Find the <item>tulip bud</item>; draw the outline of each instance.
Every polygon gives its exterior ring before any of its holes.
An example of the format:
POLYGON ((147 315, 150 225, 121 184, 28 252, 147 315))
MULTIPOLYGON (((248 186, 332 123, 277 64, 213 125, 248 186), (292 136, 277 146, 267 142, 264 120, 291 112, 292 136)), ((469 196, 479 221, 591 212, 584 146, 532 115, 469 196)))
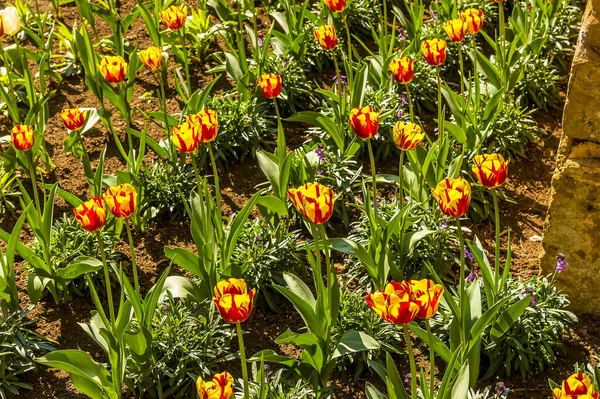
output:
POLYGON ((346 0, 326 0, 324 1, 328 8, 333 12, 341 12, 345 9, 346 5, 346 0))
POLYGON ((98 195, 90 200, 81 204, 73 209, 76 219, 83 228, 88 231, 91 232, 97 231, 103 227, 105 223, 107 214, 102 200, 98 195))
POLYGON ((163 61, 162 51, 160 47, 151 46, 146 49, 139 52, 140 59, 149 70, 153 72, 161 68, 163 61))
POLYGON ((204 382, 201 377, 198 377, 196 384, 197 392, 200 399, 230 399, 233 395, 233 388, 234 378, 226 371, 215 375, 212 381, 204 382))
POLYGON ((198 132, 198 127, 194 124, 187 121, 184 124, 178 125, 173 128, 172 136, 172 140, 176 147, 180 152, 186 153, 190 153, 196 151, 199 146, 201 142, 198 132))
POLYGON ((187 119, 188 123, 194 126, 197 132, 200 143, 205 143, 213 141, 216 137, 218 133, 218 121, 217 112, 213 110, 203 110, 196 114, 190 115, 187 119))
POLYGON ((367 106, 363 107, 357 107, 352 109, 350 113, 350 119, 349 121, 350 125, 357 136, 363 139, 371 139, 377 134, 379 125, 378 117, 380 112, 375 112, 371 106, 367 106))
POLYGON ((393 58, 389 65, 389 69, 392 74, 397 82, 401 84, 406 84, 410 83, 414 76, 414 69, 413 60, 407 57, 393 58))
POLYGON ((395 324, 405 325, 413 321, 418 314, 420 309, 418 304, 413 301, 410 293, 409 282, 404 282, 400 283, 392 280, 383 290, 379 290, 372 294, 368 295, 365 299, 366 303, 370 307, 380 316, 386 321, 395 324))
POLYGON ((118 218, 126 218, 130 216, 135 212, 137 193, 134 187, 130 184, 122 184, 118 186, 110 187, 103 196, 104 199, 109 209, 114 216, 118 218))
POLYGON ((400 150, 409 151, 414 149, 419 143, 423 138, 424 134, 420 126, 414 123, 406 124, 402 122, 398 122, 395 126, 392 133, 393 139, 396 145, 400 150))
POLYGON ((282 88, 282 81, 280 76, 271 72, 270 74, 261 75, 258 80, 257 84, 264 97, 268 99, 273 99, 279 96, 281 92, 282 88))
POLYGON ((21 22, 20 17, 16 8, 14 7, 7 7, 0 11, 0 38, 5 34, 12 36, 19 32, 21 28, 21 22))
POLYGON ((165 26, 172 30, 177 30, 181 29, 184 25, 187 18, 187 6, 183 4, 180 6, 171 6, 165 10, 160 12, 159 16, 161 20, 165 26))
POLYGON ((319 183, 308 183, 297 188, 288 190, 288 195, 298 212, 313 224, 322 224, 327 222, 330 218, 333 212, 334 194, 331 188, 324 186, 319 183))
POLYGON ((30 125, 15 125, 11 131, 11 139, 14 146, 17 150, 24 151, 30 150, 33 146, 34 142, 34 132, 30 125))
POLYGON ((99 70, 106 82, 111 83, 118 83, 124 80, 127 72, 128 65, 126 61, 120 56, 109 56, 103 58, 99 66, 99 70))
POLYGON ((473 161, 474 165, 471 171, 482 185, 488 188, 494 188, 503 184, 507 177, 507 170, 510 159, 506 160, 499 154, 482 154, 474 157, 473 161))
POLYGON ((421 280, 411 280, 409 286, 413 300, 419 307, 419 311, 416 317, 423 319, 427 319, 432 317, 437 313, 440 301, 442 297, 444 290, 443 286, 439 284, 435 284, 432 280, 425 279, 421 280))
POLYGON ((314 37, 324 50, 331 50, 335 48, 337 44, 338 39, 336 33, 334 25, 323 25, 314 31, 314 37))
POLYGON ((468 182, 461 178, 446 178, 437 184, 436 188, 431 190, 434 197, 438 203, 441 211, 448 216, 458 218, 464 215, 469 208, 471 196, 471 188, 468 182))
POLYGON ((466 23, 467 27, 467 31, 471 34, 477 34, 481 29, 483 25, 484 21, 484 15, 483 10, 480 10, 471 8, 460 14, 460 18, 466 23))
POLYGON ((243 322, 247 320, 252 311, 253 305, 253 300, 255 293, 255 289, 248 291, 246 283, 243 279, 238 279, 232 278, 226 280, 220 281, 216 286, 214 290, 215 295, 213 301, 217 307, 221 315, 226 322, 231 323, 243 322))
POLYGON ((422 53, 427 63, 432 66, 438 66, 445 62, 446 58, 446 48, 447 46, 445 41, 440 39, 424 40, 421 46, 422 53))
POLYGON ((67 109, 63 109, 60 115, 62 121, 65 127, 69 130, 73 131, 81 129, 85 124, 85 112, 83 112, 77 107, 75 108, 67 109))
POLYGON ((458 18, 446 22, 443 28, 447 34, 450 41, 455 43, 459 43, 463 41, 465 37, 467 30, 467 23, 462 19, 458 18))

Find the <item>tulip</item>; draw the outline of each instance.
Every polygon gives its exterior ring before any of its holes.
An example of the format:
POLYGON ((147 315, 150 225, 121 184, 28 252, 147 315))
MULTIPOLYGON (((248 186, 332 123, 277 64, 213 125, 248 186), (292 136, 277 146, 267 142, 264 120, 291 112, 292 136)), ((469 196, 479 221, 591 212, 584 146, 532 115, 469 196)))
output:
POLYGON ((161 11, 159 15, 161 20, 165 26, 172 30, 177 30, 181 29, 184 25, 187 18, 187 6, 183 4, 180 6, 171 6, 165 10, 161 11))
POLYGON ((395 126, 393 130, 393 138, 394 142, 399 149, 405 151, 409 151, 415 149, 416 147, 424 137, 425 135, 419 125, 413 123, 405 124, 400 121, 395 126))
POLYGON ((357 136, 363 139, 371 139, 378 133, 379 122, 378 120, 380 112, 375 110, 370 106, 366 106, 364 107, 357 107, 352 109, 350 113, 350 119, 349 121, 350 125, 357 136))
POLYGON ((21 22, 20 17, 16 8, 11 6, 0 11, 0 38, 5 34, 11 36, 12 36, 19 32, 21 28, 21 22))
POLYGON ((314 31, 314 37, 324 50, 333 50, 336 46, 338 41, 334 25, 323 25, 314 31))
POLYGON ((255 289, 248 291, 246 283, 243 279, 239 279, 231 278, 220 282, 215 286, 213 301, 217 307, 221 315, 226 322, 231 323, 243 322, 247 320, 252 311, 253 303, 253 298, 255 294, 255 289))
POLYGON ((437 184, 436 188, 431 190, 434 197, 438 203, 441 211, 448 216, 456 218, 459 218, 465 214, 469 207, 471 196, 471 188, 468 182, 461 178, 446 178, 437 184))
POLYGON ((103 196, 104 200, 108 206, 109 209, 114 216, 118 218, 126 218, 132 215, 136 208, 136 203, 137 193, 134 187, 130 184, 120 184, 122 185, 110 187, 103 196))
POLYGON ((329 9, 333 12, 341 12, 345 9, 346 5, 346 0, 324 0, 325 3, 329 9))
POLYGON ((446 48, 447 46, 445 41, 440 39, 424 40, 421 46, 422 53, 427 63, 432 66, 438 66, 444 63, 446 59, 446 48))
POLYGON ((81 204, 73 209, 76 219, 83 228, 88 231, 91 232, 97 231, 103 227, 105 223, 107 214, 102 200, 98 195, 90 200, 81 204))
POLYGON ((176 147, 179 151, 185 153, 189 153, 193 152, 197 150, 201 142, 200 138, 196 124, 187 121, 182 124, 175 126, 172 133, 172 140, 176 147))
POLYGON ((200 399, 230 399, 233 395, 233 388, 234 378, 226 371, 215 375, 212 381, 204 382, 201 377, 198 377, 196 384, 197 392, 200 399))
POLYGON ((326 223, 330 218, 333 212, 334 194, 331 188, 324 186, 319 183, 308 183, 296 189, 293 188, 288 191, 288 195, 293 204, 300 214, 312 223, 317 225, 326 223))
POLYGON ((418 314, 420 309, 418 304, 413 301, 412 298, 409 283, 392 281, 386 285, 385 290, 378 290, 374 293, 369 295, 365 298, 367 305, 371 308, 386 321, 391 323, 405 325, 413 321, 418 314))
POLYGON ((21 151, 25 151, 29 150, 33 147, 34 143, 34 132, 30 125, 15 125, 11 131, 11 139, 14 146, 17 150, 21 151))
POLYGON ((81 129, 85 125, 86 119, 85 121, 86 113, 81 111, 78 107, 74 108, 68 109, 63 109, 60 115, 62 121, 65 127, 69 130, 73 131, 81 129))
POLYGON ((555 388, 553 391, 553 399, 598 399, 599 395, 595 390, 592 382, 589 376, 584 373, 577 373, 572 375, 562 383, 561 388, 555 388))
POLYGON ((401 84, 407 84, 411 82, 414 76, 414 71, 413 60, 407 57, 401 57, 392 59, 389 65, 389 69, 392 74, 397 82, 401 84))
POLYGON ((468 33, 473 34, 477 34, 481 29, 483 25, 484 21, 484 15, 483 10, 480 10, 471 8, 460 14, 460 18, 465 22, 468 33))
POLYGON ((455 43, 459 43, 463 41, 467 32, 467 25, 465 21, 461 18, 457 18, 446 22, 443 28, 447 34, 450 41, 455 43))
POLYGON ((409 287, 413 300, 419 307, 419 311, 416 317, 422 319, 426 319, 430 318, 436 314, 438 310, 440 300, 441 300, 444 290, 443 286, 439 284, 435 284, 432 280, 424 279, 422 280, 411 280, 409 287))
POLYGON ((124 80, 125 76, 127 72, 128 65, 126 61, 120 56, 109 56, 103 58, 99 66, 99 70, 104 79, 109 83, 118 83, 124 80))
POLYGON ((502 155, 498 154, 484 154, 475 156, 473 160, 474 165, 472 169, 472 172, 483 186, 490 188, 495 188, 503 184, 507 177, 507 170, 510 159, 505 161, 502 155))
POLYGON ((261 75, 258 80, 257 84, 264 97, 268 99, 273 99, 279 96, 281 92, 282 88, 282 81, 280 76, 271 72, 270 74, 261 75))
POLYGON ((189 124, 193 126, 197 130, 198 138, 201 143, 207 143, 212 141, 216 138, 218 131, 218 121, 217 112, 213 110, 201 110, 199 113, 189 116, 187 120, 189 124))
POLYGON ((162 51, 160 47, 152 46, 146 49, 139 52, 140 59, 147 68, 152 72, 153 72, 161 68, 163 61, 162 51))

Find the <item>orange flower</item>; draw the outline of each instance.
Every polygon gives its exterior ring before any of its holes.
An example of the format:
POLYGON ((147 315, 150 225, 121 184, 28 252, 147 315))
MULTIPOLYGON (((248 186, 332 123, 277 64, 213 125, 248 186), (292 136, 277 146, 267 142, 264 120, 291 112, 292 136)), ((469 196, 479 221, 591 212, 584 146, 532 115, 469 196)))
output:
POLYGON ((471 8, 460 14, 460 18, 466 23, 467 27, 467 31, 471 34, 477 34, 481 29, 483 25, 484 21, 484 15, 483 10, 480 10, 471 8))
POLYGON ((396 81, 401 84, 408 84, 413 79, 414 75, 414 71, 413 60, 407 57, 403 57, 399 58, 395 58, 390 62, 389 67, 390 72, 392 73, 396 81))
POLYGON ((324 50, 331 50, 335 48, 337 44, 338 39, 336 33, 334 25, 323 25, 314 31, 314 37, 324 50))
POLYGON ((258 80, 257 84, 262 93, 265 98, 269 99, 273 99, 279 96, 281 92, 282 88, 282 81, 280 76, 271 72, 270 74, 261 75, 258 80))
POLYGON ((593 383, 588 375, 584 373, 578 373, 572 375, 562 383, 561 388, 555 388, 553 391, 553 399, 598 399, 599 395, 594 389, 593 383))
POLYGON ((162 51, 160 47, 152 46, 146 49, 139 52, 140 59, 149 70, 153 72, 161 68, 163 61, 162 51))
POLYGON ((371 106, 367 106, 363 107, 357 107, 352 109, 350 113, 350 125, 357 136, 363 139, 371 139, 377 134, 379 125, 378 119, 380 112, 375 112, 371 106))
POLYGON ((128 65, 126 61, 120 56, 107 56, 109 57, 104 57, 99 65, 99 70, 101 74, 106 81, 110 83, 118 83, 124 80, 127 71, 128 65))
POLYGON ((506 160, 499 154, 484 154, 475 156, 473 160, 474 164, 472 172, 483 186, 490 188, 494 188, 503 184, 507 177, 507 170, 510 159, 506 160))
POLYGON ((107 216, 102 199, 98 195, 90 200, 81 204, 73 209, 76 219, 84 229, 90 232, 93 232, 100 229, 104 226, 107 216))
POLYGON ((189 116, 187 120, 189 124, 193 125, 197 131, 198 137, 201 143, 205 143, 213 141, 216 137, 218 133, 218 121, 217 112, 213 110, 202 110, 196 114, 189 116))
POLYGON ((11 131, 11 139, 13 144, 16 149, 22 151, 26 151, 31 149, 34 143, 34 132, 30 125, 15 125, 11 131))
POLYGON ((413 150, 419 143, 423 139, 424 135, 420 126, 414 123, 406 124, 400 121, 395 126, 392 133, 394 142, 399 149, 406 151, 413 150))
POLYGON ((172 30, 177 30, 181 29, 184 25, 187 18, 187 6, 183 4, 180 6, 171 6, 165 10, 161 11, 159 15, 161 20, 165 26, 172 30))
POLYGON ((442 212, 448 216, 458 218, 464 215, 467 211, 469 207, 471 196, 471 188, 468 182, 461 178, 454 179, 452 178, 446 178, 437 184, 436 188, 431 190, 434 197, 437 201, 442 212))
POLYGON ((440 39, 424 40, 421 46, 422 53, 427 63, 432 66, 438 66, 445 62, 446 58, 446 48, 447 46, 445 41, 440 39))
POLYGON ((130 216, 135 212, 137 193, 134 187, 130 184, 122 184, 118 186, 110 187, 103 196, 104 199, 109 209, 114 216, 118 218, 125 218, 130 216))
POLYGON ((217 307, 221 315, 226 322, 231 323, 243 322, 247 320, 252 311, 253 303, 253 298, 255 294, 255 288, 248 292, 246 282, 242 279, 231 278, 226 280, 220 281, 216 286, 214 290, 215 294, 213 301, 217 307))
POLYGON ((178 125, 173 128, 172 136, 172 140, 176 147, 180 152, 186 153, 190 153, 196 151, 199 146, 201 142, 198 132, 198 127, 194 124, 187 121, 184 124, 178 125))
POLYGON ((327 222, 330 218, 333 212, 334 194, 331 188, 324 186, 319 183, 308 183, 298 188, 288 190, 288 195, 294 205, 300 214, 314 224, 322 224, 327 222))
POLYGON ((444 291, 443 285, 435 284, 432 280, 424 279, 422 280, 411 280, 409 286, 413 300, 419 307, 419 311, 417 317, 422 319, 426 319, 431 317, 437 313, 440 301, 444 291))
POLYGON ((413 321, 420 311, 419 305, 412 300, 409 284, 409 282, 400 282, 391 281, 383 290, 379 290, 372 294, 368 295, 365 299, 367 304, 386 321, 391 323, 404 325, 413 321))
POLYGON ((467 25, 465 21, 460 18, 447 21, 443 28, 447 34, 450 40, 455 43, 459 43, 463 41, 467 32, 467 25))
POLYGON ((75 108, 67 109, 63 109, 60 116, 62 120, 64 125, 67 129, 72 131, 77 130, 81 128, 85 125, 85 112, 83 112, 77 107, 75 108))
POLYGON ((230 399, 233 395, 233 388, 234 378, 226 371, 215 375, 212 381, 204 382, 200 376, 197 378, 196 386, 199 399, 230 399))
POLYGON ((346 0, 324 0, 325 3, 329 9, 333 12, 340 12, 344 10, 346 6, 346 0))

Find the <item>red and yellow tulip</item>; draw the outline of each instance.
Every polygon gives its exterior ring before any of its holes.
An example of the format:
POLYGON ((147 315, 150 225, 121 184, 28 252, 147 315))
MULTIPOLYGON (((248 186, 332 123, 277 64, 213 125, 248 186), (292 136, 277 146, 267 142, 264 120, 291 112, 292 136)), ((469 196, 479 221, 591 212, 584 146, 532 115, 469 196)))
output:
POLYGON ((102 199, 98 196, 97 196, 85 202, 73 209, 76 219, 83 228, 89 232, 93 232, 102 228, 106 221, 107 214, 102 199))
POLYGON ((252 311, 253 305, 253 300, 255 293, 255 289, 248 291, 246 283, 243 279, 238 279, 232 278, 226 280, 220 281, 216 286, 214 290, 215 295, 213 301, 217 307, 221 315, 226 322, 231 323, 243 322, 247 320, 252 311))
POLYGON ((460 18, 447 21, 443 28, 447 35, 450 41, 455 43, 459 43, 463 41, 466 35, 467 31, 467 25, 465 21, 460 18))
POLYGON ((201 141, 199 135, 198 130, 195 124, 194 124, 187 121, 182 124, 174 127, 172 133, 172 140, 178 151, 185 153, 190 153, 196 151, 200 145, 201 141))
POLYGON ((430 40, 426 40, 422 42, 421 49, 423 55, 427 63, 432 66, 438 66, 444 63, 446 59, 446 51, 447 45, 445 40, 439 39, 434 39, 430 40))
POLYGON ((577 373, 572 375, 567 379, 563 381, 560 388, 555 388, 553 391, 553 399, 599 399, 599 394, 595 390, 592 382, 589 376, 584 373, 577 373))
POLYGON ((153 72, 161 68, 163 61, 162 51, 160 47, 155 46, 151 46, 146 49, 139 52, 140 59, 146 67, 152 72, 153 72))
POLYGON ((85 119, 86 113, 81 111, 78 107, 74 108, 68 109, 63 109, 60 115, 62 121, 64 125, 67 129, 72 131, 77 130, 81 128, 85 125, 85 119))
POLYGON ((200 399, 230 399, 233 395, 233 388, 234 378, 226 371, 215 375, 211 381, 204 382, 201 377, 198 377, 196 384, 197 392, 200 399))
POLYGON ((389 65, 389 69, 392 74, 397 82, 401 84, 406 84, 410 83, 414 76, 414 69, 413 60, 407 57, 401 57, 392 59, 389 65))
POLYGON ((394 127, 392 134, 394 142, 399 149, 405 151, 409 151, 414 149, 421 141, 425 135, 422 130, 420 126, 414 123, 405 124, 400 121, 394 127))
POLYGON ((334 194, 331 188, 324 186, 319 183, 308 183, 297 188, 288 190, 288 195, 293 204, 300 214, 312 223, 317 224, 322 224, 327 222, 330 218, 333 212, 334 198, 334 194))
POLYGON ((474 157, 473 161, 474 165, 471 171, 482 185, 488 188, 495 188, 503 184, 507 177, 508 164, 510 163, 510 159, 506 160, 499 154, 482 154, 474 157))
POLYGON ((31 126, 27 125, 15 125, 11 131, 11 140, 16 150, 25 151, 30 150, 34 144, 34 131, 31 126))
POLYGON ((104 199, 109 209, 114 216, 118 218, 126 218, 130 216, 135 212, 136 206, 137 193, 134 187, 130 184, 120 184, 122 185, 110 187, 103 196, 104 199))
POLYGON ((346 5, 346 0, 324 0, 325 3, 329 9, 333 12, 341 12, 345 9, 346 5))
POLYGON ((365 299, 367 304, 386 321, 391 323, 404 325, 413 321, 418 314, 420 309, 419 305, 412 300, 409 282, 400 282, 393 281, 386 285, 385 290, 379 290, 372 294, 368 295, 365 299))
POLYGON ((281 92, 282 88, 282 80, 280 76, 273 73, 262 75, 258 78, 257 84, 264 97, 268 99, 273 99, 278 97, 281 92))
POLYGON ((356 107, 351 110, 349 123, 356 135, 363 139, 371 139, 377 134, 379 125, 379 111, 376 112, 371 106, 367 106, 363 107, 356 107))
POLYGON ((338 40, 335 29, 334 25, 323 25, 314 31, 314 37, 324 50, 331 50, 335 48, 337 44, 338 40))
POLYGON ((197 132, 198 138, 201 143, 205 143, 213 141, 217 137, 218 131, 218 119, 217 112, 213 110, 202 110, 196 114, 190 115, 187 120, 189 124, 193 125, 197 132))
POLYGON ((483 25, 484 21, 484 14, 483 10, 475 9, 471 8, 460 14, 460 18, 466 23, 468 33, 473 34, 477 34, 481 29, 483 25))
POLYGON ((413 300, 419 307, 419 311, 416 317, 422 319, 428 319, 437 313, 440 301, 442 297, 444 290, 443 286, 439 284, 435 284, 432 280, 426 279, 420 280, 411 280, 409 286, 413 300))
POLYGON ((431 190, 433 195, 437 202, 442 212, 448 216, 458 218, 464 215, 467 211, 469 207, 471 198, 471 188, 469 183, 465 180, 461 178, 446 178, 437 184, 436 188, 431 190))
POLYGON ((164 10, 159 13, 160 18, 163 23, 167 27, 172 30, 177 30, 181 29, 184 25, 187 18, 188 11, 186 5, 183 4, 179 6, 171 6, 164 10))
POLYGON ((99 70, 104 80, 110 83, 118 83, 124 80, 127 72, 128 65, 126 61, 120 56, 108 56, 103 58, 99 65, 99 70))

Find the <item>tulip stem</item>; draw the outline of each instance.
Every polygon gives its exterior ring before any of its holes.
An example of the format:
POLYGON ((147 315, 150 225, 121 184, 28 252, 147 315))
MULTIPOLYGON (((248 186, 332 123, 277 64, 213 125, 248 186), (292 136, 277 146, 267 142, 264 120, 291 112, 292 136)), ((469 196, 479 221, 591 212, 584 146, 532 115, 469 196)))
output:
POLYGON ((435 384, 435 352, 433 348, 433 336, 431 331, 430 320, 426 318, 426 327, 428 335, 429 340, 430 358, 430 398, 434 398, 435 384))
MULTIPOLYGON (((127 152, 131 155, 133 152, 133 145, 132 136, 130 132, 131 122, 131 117, 129 105, 127 98, 126 89, 125 84, 122 82, 118 83, 120 96, 121 96, 125 113, 124 118, 125 116, 126 122, 126 131, 129 147, 127 152)), ((129 156, 128 159, 128 165, 129 163, 129 156)))
POLYGON ((369 153, 371 170, 372 176, 373 201, 373 207, 376 219, 378 216, 377 193, 376 180, 376 175, 375 162, 372 148, 371 141, 367 140, 368 149, 369 153))
POLYGON ((212 166, 214 181, 214 186, 217 205, 219 218, 219 224, 223 223, 222 222, 221 195, 219 180, 217 167, 215 159, 213 150, 210 142, 207 143, 210 158, 212 166))
POLYGON ((500 220, 499 206, 497 192, 492 188, 491 193, 493 198, 495 217, 495 275, 496 279, 495 284, 498 289, 499 272, 500 268, 500 220))
POLYGON ((197 186, 198 191, 198 195, 202 198, 202 189, 201 180, 197 165, 196 160, 193 154, 193 152, 190 156, 195 175, 197 186))
MULTIPOLYGON (((346 32, 347 36, 348 58, 348 79, 349 87, 352 87, 353 81, 353 61, 352 48, 351 35, 349 27, 345 13, 342 13, 342 17, 346 32)), ((338 84, 341 83, 338 75, 338 84)))
POLYGON ((504 86, 505 70, 505 53, 504 49, 505 43, 505 24, 504 7, 502 2, 498 2, 499 19, 499 23, 500 41, 499 45, 501 54, 501 64, 502 72, 501 70, 502 83, 504 86))
POLYGON ((32 183, 32 188, 34 196, 35 203, 40 219, 42 216, 42 210, 40 204, 39 196, 36 177, 36 166, 34 162, 31 150, 27 150, 26 155, 28 162, 29 169, 30 179, 32 183))
MULTIPOLYGON (((479 95, 480 91, 479 76, 478 72, 477 59, 477 46, 476 42, 475 35, 473 35, 472 40, 473 54, 474 74, 475 96, 475 115, 478 115, 478 112, 480 101, 479 95)), ((478 133, 478 129, 477 124, 478 126, 477 118, 474 118, 475 131, 478 133)))
POLYGON ((398 178, 398 200, 400 203, 400 210, 402 210, 404 205, 403 202, 404 202, 403 185, 403 174, 404 156, 405 151, 401 150, 399 163, 398 178))
MULTIPOLYGON (((440 67, 436 67, 437 82, 438 90, 438 128, 441 127, 442 123, 442 104, 441 83, 441 78, 439 68, 440 67)), ((439 142, 443 145, 444 134, 443 129, 438 129, 438 136, 441 141, 439 142)))
POLYGON ((125 223, 130 249, 131 257, 132 269, 134 281, 134 285, 136 293, 140 296, 140 287, 139 283, 137 265, 135 251, 131 230, 129 223, 129 219, 125 219, 125 223))
POLYGON ((185 31, 185 23, 180 30, 179 29, 182 48, 182 51, 184 59, 184 69, 185 73, 186 83, 185 93, 187 98, 185 99, 186 101, 190 97, 191 89, 191 84, 189 68, 188 54, 186 46, 185 31))
POLYGON ((277 153, 279 161, 279 166, 281 167, 285 158, 286 152, 286 142, 285 133, 282 125, 280 113, 276 98, 273 98, 274 106, 277 119, 278 130, 277 137, 277 153))
POLYGON ((456 218, 457 230, 459 241, 460 260, 459 279, 459 298, 461 309, 460 313, 461 315, 463 342, 467 342, 467 317, 466 317, 468 302, 467 304, 465 281, 465 242, 460 221, 460 218, 456 218))
POLYGON ((460 75, 460 79, 461 97, 464 93, 464 67, 462 49, 461 43, 457 43, 459 58, 460 75))
POLYGON ((248 375, 246 358, 245 351, 243 336, 240 322, 236 322, 236 326, 238 338, 240 353, 241 362, 242 370, 242 374, 244 385, 244 399, 249 399, 248 382, 248 375))
POLYGON ((409 109, 410 119, 411 123, 414 123, 414 116, 413 105, 411 96, 409 86, 407 83, 405 86, 406 87, 407 97, 409 105, 409 109))
POLYGON ((319 234, 314 224, 310 222, 312 236, 313 235, 315 247, 315 267, 312 268, 313 272, 313 276, 317 293, 317 297, 321 296, 324 289, 324 284, 322 275, 321 270, 321 259, 319 238, 319 234))
POLYGON ((97 230, 96 233, 97 238, 103 266, 105 282, 105 287, 106 287, 109 310, 111 325, 114 329, 115 323, 115 315, 113 301, 110 278, 103 241, 99 230, 97 230))
POLYGON ((416 377, 417 375, 416 366, 413 349, 409 332, 407 325, 403 325, 404 334, 407 348, 407 352, 409 357, 411 374, 411 398, 416 399, 417 397, 417 382, 416 377))

